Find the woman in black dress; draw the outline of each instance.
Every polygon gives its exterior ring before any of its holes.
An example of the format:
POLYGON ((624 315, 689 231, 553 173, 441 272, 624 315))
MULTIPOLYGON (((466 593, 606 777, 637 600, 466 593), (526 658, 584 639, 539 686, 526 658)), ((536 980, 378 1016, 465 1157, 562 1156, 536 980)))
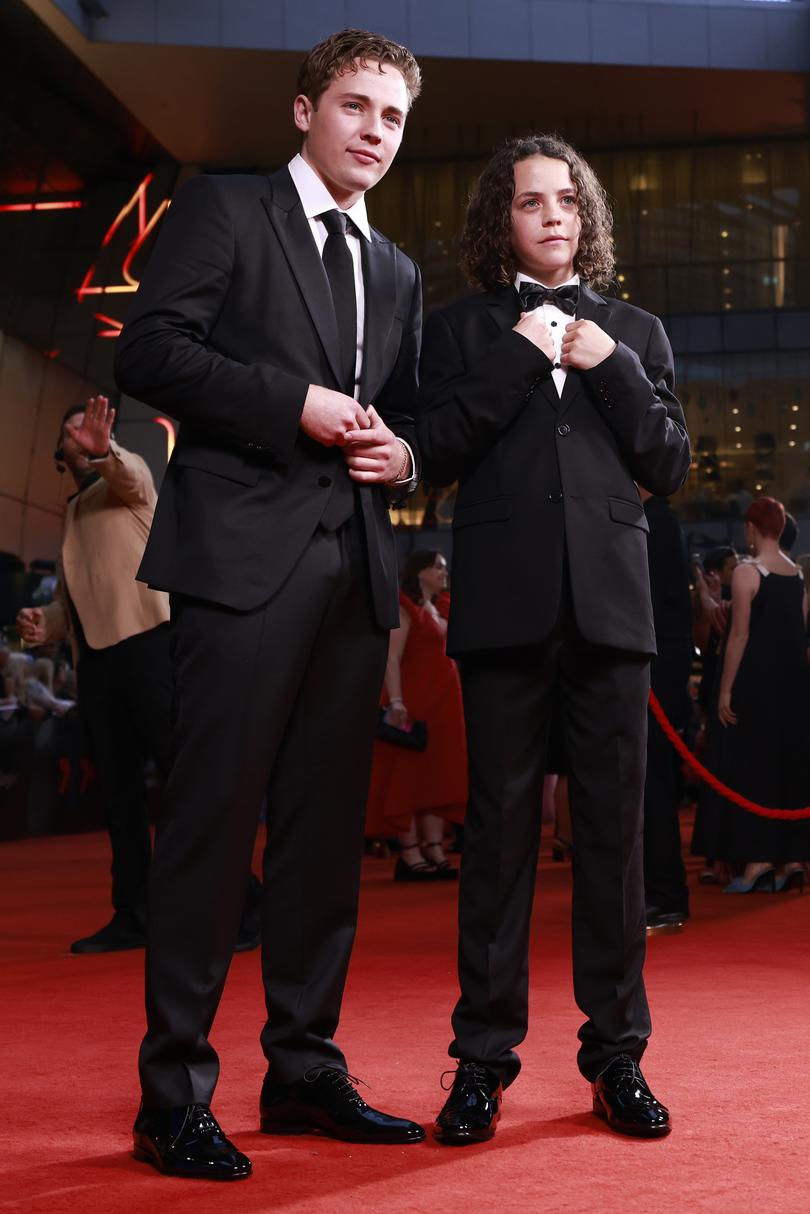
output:
MULTIPOLYGON (((784 507, 774 499, 763 497, 752 503, 746 515, 745 536, 753 559, 738 565, 733 574, 731 619, 723 650, 716 709, 722 727, 714 730, 706 764, 725 784, 761 806, 796 810, 810 803, 810 766, 805 758, 810 732, 810 679, 806 639, 807 597, 801 571, 778 547, 785 519, 784 507)), ((806 860, 810 859, 810 819, 784 820, 764 818, 740 808, 706 788, 700 802, 694 849, 743 870, 726 888, 727 893, 744 893, 759 889, 803 888, 806 860)))

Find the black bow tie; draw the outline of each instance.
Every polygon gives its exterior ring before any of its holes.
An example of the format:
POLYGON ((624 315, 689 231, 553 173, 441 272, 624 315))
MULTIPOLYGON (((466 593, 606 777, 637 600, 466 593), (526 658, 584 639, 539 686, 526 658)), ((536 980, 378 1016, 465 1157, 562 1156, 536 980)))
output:
POLYGON ((547 288, 539 284, 524 282, 519 289, 520 302, 522 311, 531 311, 543 303, 548 303, 552 304, 567 314, 575 315, 578 301, 579 291, 578 285, 574 284, 565 285, 558 288, 547 288))

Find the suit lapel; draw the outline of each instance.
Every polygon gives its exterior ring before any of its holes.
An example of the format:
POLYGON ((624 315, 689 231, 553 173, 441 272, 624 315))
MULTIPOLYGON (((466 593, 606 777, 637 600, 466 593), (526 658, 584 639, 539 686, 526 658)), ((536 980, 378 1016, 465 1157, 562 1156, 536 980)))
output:
POLYGON ((365 406, 372 402, 385 376, 385 365, 384 356, 392 324, 396 300, 396 275, 394 246, 372 229, 370 242, 360 235, 364 293, 364 330, 363 355, 360 388, 360 402, 365 406))
POLYGON ((299 197, 286 166, 269 177, 273 198, 263 198, 262 202, 297 283, 337 384, 341 384, 341 374, 337 325, 329 282, 308 221, 301 206, 299 197))
MULTIPOLYGON (((605 331, 609 332, 611 313, 605 300, 584 284, 581 284, 576 320, 591 320, 605 331)), ((561 398, 558 398, 558 410, 561 414, 567 411, 583 387, 583 378, 576 369, 568 369, 561 398)), ((557 395, 552 382, 552 391, 557 395)))
POLYGON ((511 286, 505 286, 488 293, 485 298, 488 311, 491 319, 500 332, 515 326, 520 317, 520 304, 516 290, 511 286))

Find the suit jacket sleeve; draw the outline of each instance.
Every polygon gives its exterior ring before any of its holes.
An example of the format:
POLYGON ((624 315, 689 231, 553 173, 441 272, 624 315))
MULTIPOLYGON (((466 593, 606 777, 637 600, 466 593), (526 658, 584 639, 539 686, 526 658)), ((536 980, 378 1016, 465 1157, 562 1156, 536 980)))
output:
POLYGON ((216 178, 201 176, 189 180, 178 192, 168 212, 135 301, 132 313, 117 342, 115 366, 118 385, 123 391, 182 422, 193 422, 232 446, 268 449, 278 458, 288 463, 294 450, 303 405, 310 384, 267 363, 246 365, 215 351, 209 340, 234 275, 236 235, 216 178))
POLYGON ((390 504, 395 504, 415 490, 420 477, 420 461, 414 419, 417 401, 418 371, 422 324, 422 301, 421 280, 418 268, 414 266, 414 283, 409 314, 404 326, 397 359, 391 373, 373 404, 389 428, 409 445, 414 459, 414 465, 411 478, 405 483, 386 487, 390 504))
POLYGON ((590 386, 601 415, 614 434, 634 480, 655 495, 669 497, 683 484, 691 464, 691 454, 683 411, 674 393, 674 372, 672 351, 660 320, 653 317, 646 349, 643 358, 620 340, 611 355, 595 367, 582 373, 590 386))
POLYGON ((512 329, 501 333, 467 365, 460 343, 446 315, 440 312, 432 314, 426 325, 420 371, 421 384, 417 428, 425 479, 437 486, 450 484, 460 476, 468 465, 477 462, 525 407, 539 381, 552 370, 552 362, 533 343, 512 329))

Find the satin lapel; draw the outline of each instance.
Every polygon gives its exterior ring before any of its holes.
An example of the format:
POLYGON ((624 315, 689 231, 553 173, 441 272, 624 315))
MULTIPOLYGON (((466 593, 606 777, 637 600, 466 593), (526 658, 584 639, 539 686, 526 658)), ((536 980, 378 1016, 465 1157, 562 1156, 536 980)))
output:
POLYGON ((501 287, 485 296, 487 308, 490 316, 500 332, 515 326, 520 317, 520 307, 518 295, 514 287, 501 287))
MULTIPOLYGON (((609 332, 610 311, 604 299, 584 284, 581 287, 576 316, 576 320, 591 320, 604 330, 609 332)), ((568 370, 558 410, 561 414, 567 411, 580 392, 584 382, 580 373, 575 370, 568 370)))
POLYGON ((269 177, 273 198, 262 198, 262 202, 298 285, 315 329, 322 344, 336 383, 341 383, 338 331, 329 283, 320 255, 294 185, 286 167, 269 177))
POLYGON ((394 246, 372 230, 370 242, 360 236, 363 275, 365 320, 364 327, 363 355, 360 388, 360 403, 366 407, 373 401, 385 378, 385 353, 391 329, 396 299, 396 275, 394 246))

